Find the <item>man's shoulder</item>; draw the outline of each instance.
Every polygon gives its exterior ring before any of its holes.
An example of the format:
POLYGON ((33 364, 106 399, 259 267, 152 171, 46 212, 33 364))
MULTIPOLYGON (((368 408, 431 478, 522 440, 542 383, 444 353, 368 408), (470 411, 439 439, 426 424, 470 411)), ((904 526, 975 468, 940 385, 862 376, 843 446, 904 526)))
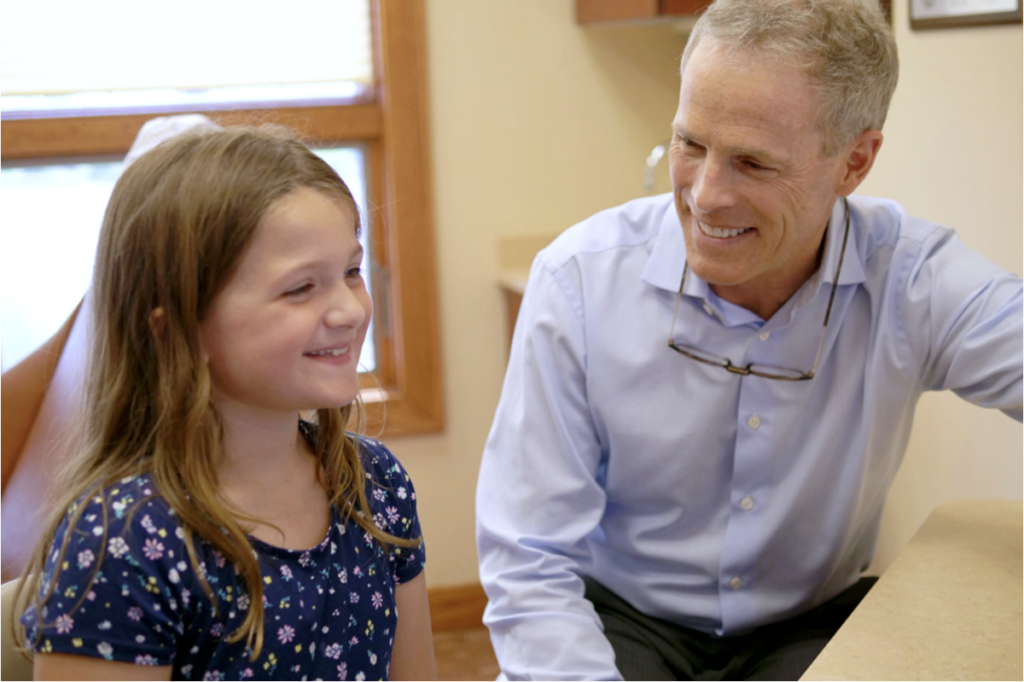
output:
POLYGON ((943 234, 953 232, 951 228, 909 214, 902 204, 889 199, 858 195, 849 196, 851 212, 860 228, 860 233, 867 238, 869 246, 894 246, 902 240, 913 242, 924 242, 938 233, 943 234))
POLYGON ((675 212, 673 198, 671 193, 636 199, 615 207, 603 210, 572 226, 564 232, 539 254, 539 258, 552 270, 558 269, 571 259, 582 255, 599 253, 613 249, 633 248, 645 245, 658 235, 666 220, 678 221, 675 212))

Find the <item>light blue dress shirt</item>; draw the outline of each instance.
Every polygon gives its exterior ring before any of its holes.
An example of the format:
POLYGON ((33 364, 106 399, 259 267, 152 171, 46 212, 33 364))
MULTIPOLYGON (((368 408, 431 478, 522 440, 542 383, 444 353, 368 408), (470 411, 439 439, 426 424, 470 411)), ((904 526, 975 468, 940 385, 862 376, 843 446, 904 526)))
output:
MULTIPOLYGON (((505 385, 484 454, 476 499, 481 578, 490 600, 485 617, 502 669, 509 678, 617 678, 614 655, 579 578, 589 574, 645 614, 711 633, 733 635, 805 612, 854 584, 873 557, 885 497, 905 451, 918 398, 924 391, 950 389, 969 401, 1022 419, 1022 281, 963 245, 952 230, 910 216, 894 202, 851 196, 851 233, 816 376, 812 381, 787 382, 740 376, 690 360, 668 348, 668 335, 685 257, 684 239, 671 196, 662 194, 600 213, 565 232, 536 258, 518 319, 505 385)), ((845 227, 844 203, 838 200, 830 218, 821 268, 769 321, 717 297, 703 280, 689 273, 676 326, 676 341, 734 361, 810 370, 814 361, 845 227)))

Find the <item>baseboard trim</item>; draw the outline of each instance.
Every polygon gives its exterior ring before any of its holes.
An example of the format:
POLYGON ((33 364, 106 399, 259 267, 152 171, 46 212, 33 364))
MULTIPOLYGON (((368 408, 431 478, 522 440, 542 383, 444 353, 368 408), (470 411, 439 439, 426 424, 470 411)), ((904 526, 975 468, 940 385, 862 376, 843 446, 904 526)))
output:
POLYGON ((480 583, 471 583, 462 585, 428 588, 428 596, 433 632, 445 631, 469 629, 483 627, 482 618, 488 599, 480 583))

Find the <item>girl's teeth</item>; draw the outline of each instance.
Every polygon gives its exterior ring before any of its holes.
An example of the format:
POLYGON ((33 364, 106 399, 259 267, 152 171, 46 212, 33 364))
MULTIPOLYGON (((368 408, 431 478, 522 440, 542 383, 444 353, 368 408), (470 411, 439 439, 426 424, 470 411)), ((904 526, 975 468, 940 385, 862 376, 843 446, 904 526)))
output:
POLYGON ((314 356, 340 356, 348 351, 348 346, 347 348, 318 351, 307 353, 307 355, 314 356))
POLYGON ((723 229, 716 227, 710 227, 701 222, 697 221, 698 224, 702 232, 707 235, 716 238, 725 238, 734 237, 747 231, 752 228, 723 229))

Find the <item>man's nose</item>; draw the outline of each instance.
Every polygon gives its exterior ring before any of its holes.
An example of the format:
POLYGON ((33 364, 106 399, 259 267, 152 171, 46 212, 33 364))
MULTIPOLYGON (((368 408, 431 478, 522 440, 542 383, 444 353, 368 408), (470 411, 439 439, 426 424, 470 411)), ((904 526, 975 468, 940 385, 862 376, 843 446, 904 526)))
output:
POLYGON ((729 206, 734 202, 734 180, 732 170, 727 162, 709 155, 703 160, 698 169, 691 188, 691 193, 695 209, 704 215, 729 206))

